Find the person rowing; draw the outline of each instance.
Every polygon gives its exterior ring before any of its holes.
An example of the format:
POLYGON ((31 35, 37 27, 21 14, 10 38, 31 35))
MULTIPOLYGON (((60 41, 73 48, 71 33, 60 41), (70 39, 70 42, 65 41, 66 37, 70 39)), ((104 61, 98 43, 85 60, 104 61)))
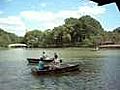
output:
POLYGON ((45 66, 43 60, 43 58, 40 58, 40 60, 37 66, 35 67, 39 70, 44 70, 45 66))
POLYGON ((40 59, 38 66, 39 70, 44 70, 44 66, 45 68, 44 63, 42 60, 41 60, 40 59))
POLYGON ((49 64, 49 69, 52 70, 53 70, 60 67, 60 61, 58 57, 57 53, 54 53, 53 61, 49 64))
POLYGON ((56 66, 57 67, 61 66, 60 65, 60 59, 58 57, 57 53, 54 53, 54 63, 56 66))
POLYGON ((39 58, 42 60, 46 60, 47 58, 47 56, 45 52, 43 50, 42 56, 39 58))
POLYGON ((44 60, 47 56, 45 52, 44 51, 42 57, 44 60))

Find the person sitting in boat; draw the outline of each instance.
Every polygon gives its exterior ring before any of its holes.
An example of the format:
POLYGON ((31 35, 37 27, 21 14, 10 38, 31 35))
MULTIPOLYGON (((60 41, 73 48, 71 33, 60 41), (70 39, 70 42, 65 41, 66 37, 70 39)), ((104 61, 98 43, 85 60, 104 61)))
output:
POLYGON ((41 60, 40 59, 38 66, 39 70, 43 70, 44 68, 44 62, 41 60))
POLYGON ((45 52, 44 51, 42 56, 44 60, 47 56, 45 52))
POLYGON ((57 53, 54 53, 54 64, 56 67, 60 67, 60 59, 58 57, 57 53))
POLYGON ((45 52, 43 52, 43 54, 41 58, 39 59, 44 60, 45 60, 47 56, 45 52))
POLYGON ((56 68, 60 67, 60 59, 59 61, 58 56, 55 52, 54 55, 53 61, 49 64, 49 69, 52 70, 56 69, 56 68))

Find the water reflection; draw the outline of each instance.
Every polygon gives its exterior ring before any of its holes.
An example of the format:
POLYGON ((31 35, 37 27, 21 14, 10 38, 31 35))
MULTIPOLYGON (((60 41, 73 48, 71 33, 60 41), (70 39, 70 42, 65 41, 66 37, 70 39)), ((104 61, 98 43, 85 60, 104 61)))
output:
POLYGON ((120 61, 119 60, 120 56, 118 52, 119 51, 114 51, 114 50, 111 52, 111 50, 110 49, 108 53, 108 51, 104 51, 106 52, 106 56, 107 57, 103 58, 102 66, 103 65, 101 68, 101 76, 103 81, 101 81, 105 83, 104 84, 105 90, 119 90, 120 86, 119 87, 120 79, 120 75, 119 77, 120 71, 120 61), (113 53, 113 54, 111 53, 114 52, 113 53))

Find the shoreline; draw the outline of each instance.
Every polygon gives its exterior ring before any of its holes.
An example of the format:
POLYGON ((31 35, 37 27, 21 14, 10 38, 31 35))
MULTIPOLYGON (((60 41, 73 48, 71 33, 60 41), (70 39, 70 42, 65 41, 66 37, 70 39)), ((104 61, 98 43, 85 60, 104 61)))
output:
POLYGON ((110 44, 112 45, 108 44, 110 45, 100 45, 99 48, 120 48, 120 44, 112 44, 114 45, 110 44))

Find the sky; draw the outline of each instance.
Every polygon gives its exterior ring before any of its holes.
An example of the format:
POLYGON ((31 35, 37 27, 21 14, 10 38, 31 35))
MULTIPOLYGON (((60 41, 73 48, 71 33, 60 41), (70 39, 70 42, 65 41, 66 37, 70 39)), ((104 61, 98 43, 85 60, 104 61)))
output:
POLYGON ((1 28, 8 32, 14 33, 19 36, 24 36, 27 31, 30 31, 36 29, 44 31, 44 30, 49 29, 53 29, 53 28, 64 24, 64 20, 67 18, 71 17, 75 18, 79 18, 85 15, 89 15, 99 21, 104 29, 104 30, 108 31, 112 31, 114 29, 118 27, 120 27, 120 13, 115 3, 108 4, 103 6, 99 6, 97 5, 98 4, 88 0, 0 0, 0 28, 1 28))

